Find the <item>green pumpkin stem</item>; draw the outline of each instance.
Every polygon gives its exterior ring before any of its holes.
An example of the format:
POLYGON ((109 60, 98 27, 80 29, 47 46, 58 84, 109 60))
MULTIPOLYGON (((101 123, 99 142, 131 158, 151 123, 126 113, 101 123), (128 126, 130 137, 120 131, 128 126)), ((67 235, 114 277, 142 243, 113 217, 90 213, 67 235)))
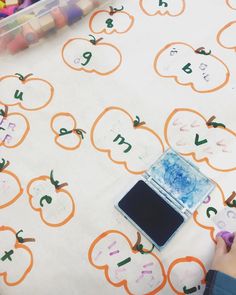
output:
POLYGON ((136 118, 137 119, 133 121, 133 126, 135 127, 139 127, 146 124, 143 120, 142 123, 140 119, 137 115, 136 118))
POLYGON ((7 167, 10 165, 10 162, 5 160, 5 159, 2 158, 2 162, 0 164, 0 172, 1 172, 7 167))
POLYGON ((18 235, 22 232, 23 234, 23 230, 21 230, 16 233, 16 238, 19 243, 34 242, 35 242, 35 239, 33 238, 23 238, 18 235))
POLYGON ((23 76, 23 75, 19 73, 15 73, 15 76, 18 76, 20 81, 24 81, 29 77, 33 75, 32 73, 28 74, 25 76, 23 76))
POLYGON ((64 183, 60 184, 58 180, 54 180, 53 174, 53 170, 51 170, 50 175, 50 181, 53 186, 54 184, 54 186, 56 190, 60 190, 62 188, 69 185, 67 184, 69 183, 64 183))
POLYGON ((124 6, 122 4, 122 7, 120 9, 114 8, 111 6, 109 6, 110 10, 109 14, 112 16, 113 15, 116 13, 124 10, 124 6))
POLYGON ((152 247, 150 250, 146 251, 143 250, 143 245, 141 243, 141 235, 138 231, 137 234, 137 240, 135 244, 132 249, 141 253, 142 254, 149 254, 153 251, 155 246, 153 244, 152 247))
POLYGON ((8 106, 5 105, 4 108, 6 109, 2 110, 1 108, 0 113, 0 115, 4 117, 5 119, 7 117, 8 113, 8 106))
POLYGON ((102 38, 96 39, 93 35, 89 34, 90 37, 91 35, 92 39, 89 41, 94 45, 98 45, 96 44, 102 40, 104 39, 102 38))
POLYGON ((79 135, 80 135, 83 140, 84 138, 83 132, 85 135, 86 133, 87 132, 82 129, 74 129, 73 131, 79 135))

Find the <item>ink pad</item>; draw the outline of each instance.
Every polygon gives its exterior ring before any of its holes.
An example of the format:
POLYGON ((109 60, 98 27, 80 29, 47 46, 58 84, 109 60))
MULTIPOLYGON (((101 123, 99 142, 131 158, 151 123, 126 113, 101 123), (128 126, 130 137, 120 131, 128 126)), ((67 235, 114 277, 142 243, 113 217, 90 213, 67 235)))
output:
POLYGON ((119 208, 136 224, 154 241, 160 246, 163 246, 168 240, 184 222, 184 217, 180 214, 159 195, 144 182, 145 181, 140 180, 118 203, 119 208))
POLYGON ((199 171, 198 169, 173 150, 169 148, 142 176, 143 180, 139 180, 118 202, 115 207, 150 240, 158 249, 162 249, 170 240, 184 223, 191 217, 193 213, 214 188, 213 182, 199 171))

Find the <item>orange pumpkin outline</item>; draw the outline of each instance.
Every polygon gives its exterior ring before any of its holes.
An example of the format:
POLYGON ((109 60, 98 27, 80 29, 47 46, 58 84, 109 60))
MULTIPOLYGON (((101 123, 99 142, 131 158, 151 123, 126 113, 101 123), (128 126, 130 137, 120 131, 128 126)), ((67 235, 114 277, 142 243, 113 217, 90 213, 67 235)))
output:
POLYGON ((26 125, 26 129, 22 137, 18 142, 16 145, 10 146, 6 144, 5 143, 5 142, 0 140, 0 146, 3 146, 7 148, 16 148, 18 146, 24 141, 28 134, 30 129, 30 124, 28 120, 24 115, 20 113, 15 112, 13 113, 7 114, 7 117, 14 116, 14 115, 23 117, 25 121, 26 125))
POLYGON ((173 14, 169 13, 169 11, 168 10, 163 13, 162 14, 159 8, 156 12, 157 13, 152 14, 148 13, 144 8, 143 5, 143 1, 146 1, 144 0, 139 0, 139 4, 141 9, 146 15, 150 16, 154 16, 158 15, 163 16, 167 15, 171 17, 176 17, 180 15, 185 11, 186 7, 185 0, 182 0, 183 6, 183 7, 180 13, 176 14, 173 14))
MULTIPOLYGON (((132 126, 134 121, 134 120, 130 114, 125 110, 119 107, 108 107, 98 116, 93 124, 93 125, 90 132, 90 139, 92 144, 95 149, 101 152, 106 153, 107 153, 109 158, 112 162, 116 164, 123 165, 128 172, 132 174, 139 175, 137 174, 142 174, 147 170, 139 171, 133 171, 129 169, 126 161, 118 161, 114 160, 111 156, 111 150, 109 149, 102 149, 97 147, 95 143, 93 138, 94 136, 93 135, 98 123, 106 113, 112 110, 116 110, 120 111, 125 114, 130 118, 132 126)), ((140 126, 132 127, 135 129, 141 129, 145 130, 149 132, 157 138, 162 148, 162 152, 164 152, 164 145, 162 141, 160 136, 151 129, 142 125, 140 126)))
MULTIPOLYGON (((220 46, 226 49, 231 49, 235 51, 236 51, 236 43, 235 41, 235 46, 227 46, 223 45, 223 44, 220 39, 221 39, 221 34, 225 31, 230 27, 235 24, 236 26, 236 21, 232 21, 228 23, 222 28, 220 30, 217 34, 217 41, 220 46)), ((236 8, 235 9, 236 11, 236 8)))
POLYGON ((185 256, 187 257, 179 258, 178 258, 171 263, 169 267, 167 272, 167 276, 168 282, 171 288, 176 294, 181 295, 185 295, 185 293, 181 292, 180 292, 176 289, 175 288, 172 283, 170 279, 170 275, 172 270, 176 265, 176 264, 184 262, 195 262, 200 265, 201 269, 202 269, 204 274, 204 278, 201 282, 202 284, 206 284, 205 279, 207 272, 205 267, 201 260, 195 257, 191 256, 185 256))
MULTIPOLYGON (((92 254, 94 248, 99 241, 105 237, 110 234, 117 234, 122 236, 128 243, 133 254, 135 254, 139 253, 139 251, 133 250, 133 246, 131 242, 127 236, 121 232, 117 230, 109 230, 101 234, 94 240, 90 246, 88 253, 88 259, 91 265, 95 267, 96 269, 104 271, 105 277, 108 282, 109 283, 115 287, 124 287, 125 291, 130 295, 134 295, 129 291, 127 280, 123 280, 118 283, 115 283, 110 280, 109 275, 108 273, 109 269, 108 265, 100 266, 98 266, 93 263, 92 254)), ((160 266, 161 270, 162 270, 163 280, 160 286, 159 286, 154 290, 148 293, 143 294, 145 295, 153 295, 160 291, 162 289, 163 289, 166 284, 167 280, 167 276, 165 272, 165 269, 161 260, 153 253, 148 254, 152 256, 159 262, 160 266)), ((147 249, 143 249, 144 251, 148 251, 147 249)))
POLYGON ((179 82, 178 77, 179 76, 167 76, 160 74, 157 68, 157 62, 162 53, 168 49, 166 48, 168 48, 174 45, 178 44, 184 45, 190 48, 195 52, 195 49, 190 45, 184 42, 173 42, 168 44, 158 52, 154 60, 153 67, 154 65, 154 70, 160 77, 165 78, 171 78, 175 80, 177 84, 181 85, 182 86, 189 86, 195 91, 199 93, 210 93, 218 90, 222 88, 229 82, 230 74, 229 70, 226 64, 220 59, 214 55, 211 54, 211 56, 221 63, 222 64, 223 64, 226 70, 226 78, 224 82, 218 86, 210 90, 197 90, 195 87, 193 82, 183 83, 179 82))
POLYGON ((33 183, 38 181, 40 180, 44 181, 49 180, 50 182, 50 177, 46 176, 40 176, 31 180, 28 184, 26 189, 29 197, 29 201, 31 208, 35 211, 39 212, 41 220, 47 225, 51 227, 59 227, 64 225, 70 221, 73 217, 75 213, 75 203, 72 196, 68 191, 64 189, 60 189, 56 190, 56 193, 62 192, 68 195, 68 196, 72 203, 72 210, 70 214, 66 217, 66 219, 61 222, 57 224, 53 224, 48 222, 44 219, 43 212, 44 211, 40 208, 37 208, 33 207, 32 202, 33 197, 30 193, 30 188, 33 183))
MULTIPOLYGON (((1 77, 0 78, 0 82, 1 82, 6 79, 11 78, 19 79, 23 85, 26 84, 31 81, 41 81, 47 84, 50 88, 50 95, 49 99, 43 106, 36 108, 32 109, 24 107, 24 106, 21 102, 17 102, 12 104, 8 104, 4 103, 2 104, 9 106, 15 106, 19 105, 19 107, 25 110, 30 111, 36 111, 45 108, 51 101, 54 95, 54 88, 51 83, 50 83, 46 80, 39 78, 28 78, 24 80, 20 80, 19 77, 14 75, 9 75, 1 77)), ((0 102, 2 103, 1 100, 0 102)))
MULTIPOLYGON (((198 216, 199 214, 197 209, 193 214, 193 219, 196 224, 202 228, 206 230, 210 231, 210 236, 213 242, 216 243, 216 239, 214 237, 215 227, 213 226, 207 226, 203 224, 198 221, 198 216)), ((225 202, 226 199, 223 191, 221 187, 216 182, 212 180, 216 186, 219 190, 221 194, 223 206, 225 207, 227 206, 225 202)))
MULTIPOLYGON (((14 249, 18 249, 20 248, 26 250, 30 255, 30 264, 21 278, 17 281, 13 283, 9 283, 7 280, 7 272, 0 273, 0 278, 2 275, 4 283, 9 286, 15 286, 19 284, 24 280, 31 270, 33 266, 33 255, 31 249, 26 246, 18 242, 16 238, 16 242, 14 248, 14 249)), ((0 228, 0 232, 3 231, 9 231, 16 235, 16 231, 11 228, 7 226, 1 226, 0 228)))
POLYGON ((2 205, 0 205, 0 209, 2 209, 11 205, 22 195, 24 190, 23 189, 21 185, 20 181, 16 175, 12 172, 4 169, 4 170, 0 172, 0 173, 7 174, 13 177, 16 181, 18 185, 19 189, 19 191, 16 196, 14 196, 11 200, 6 203, 2 205))
POLYGON ((74 125, 74 128, 72 129, 76 129, 77 125, 77 124, 76 120, 72 114, 65 112, 60 112, 56 114, 51 118, 50 126, 53 132, 56 136, 54 137, 54 141, 57 145, 66 150, 70 150, 71 151, 79 148, 82 142, 82 140, 79 134, 75 133, 73 134, 76 135, 78 137, 79 141, 79 143, 74 147, 67 147, 61 144, 57 141, 60 136, 57 131, 53 128, 54 120, 58 119, 57 118, 57 117, 62 116, 70 117, 73 121, 74 125))
POLYGON ((125 11, 120 11, 116 12, 116 14, 120 13, 122 14, 126 14, 129 18, 131 21, 131 23, 128 28, 124 31, 122 31, 120 32, 115 29, 114 29, 111 31, 110 32, 105 28, 98 32, 95 32, 93 29, 92 23, 94 19, 97 15, 97 14, 102 13, 108 13, 109 16, 111 11, 103 9, 105 10, 99 10, 94 13, 91 17, 89 21, 89 27, 91 31, 95 34, 100 34, 104 33, 109 35, 115 33, 119 34, 123 34, 129 31, 132 27, 134 23, 135 18, 130 14, 125 11))
POLYGON ((231 9, 236 10, 236 8, 234 8, 231 4, 230 6, 229 0, 226 0, 226 3, 231 9))
MULTIPOLYGON (((176 113, 181 111, 194 113, 200 117, 207 123, 208 120, 200 113, 198 111, 188 108, 175 108, 168 117, 165 123, 164 130, 164 137, 166 142, 169 147, 171 147, 171 145, 168 139, 167 130, 168 132, 168 127, 171 120, 176 113)), ((207 165, 214 170, 222 172, 228 172, 236 170, 236 167, 228 169, 220 169, 212 165, 207 157, 205 157, 199 160, 196 159, 195 152, 192 152, 188 153, 180 153, 181 155, 186 156, 191 156, 197 163, 206 162, 207 165)), ((220 128, 231 134, 236 137, 236 133, 233 131, 227 128, 224 128, 219 126, 218 128, 220 128)), ((215 128, 212 126, 208 126, 206 123, 206 127, 209 129, 215 128)))
POLYGON ((73 38, 71 39, 70 39, 63 45, 61 53, 62 58, 64 63, 70 68, 76 71, 83 71, 87 73, 95 73, 102 76, 106 76, 113 73, 114 72, 119 68, 122 62, 122 56, 120 51, 117 47, 112 44, 103 42, 100 42, 93 46, 100 46, 105 45, 113 48, 118 54, 120 58, 119 64, 113 69, 108 72, 104 73, 102 73, 100 72, 95 69, 87 70, 87 69, 82 67, 80 68, 79 69, 72 66, 67 62, 64 56, 64 51, 67 45, 72 42, 76 40, 81 40, 85 41, 90 42, 90 40, 85 38, 73 38))

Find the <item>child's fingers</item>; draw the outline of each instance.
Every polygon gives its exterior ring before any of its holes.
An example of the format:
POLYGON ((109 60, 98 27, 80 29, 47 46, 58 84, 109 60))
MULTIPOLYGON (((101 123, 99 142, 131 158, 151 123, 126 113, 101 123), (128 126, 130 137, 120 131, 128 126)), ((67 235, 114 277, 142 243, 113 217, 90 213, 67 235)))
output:
MULTIPOLYGON (((227 254, 227 247, 225 241, 224 242, 223 238, 219 237, 217 239, 216 252, 216 256, 221 256, 225 254, 227 254)), ((236 248, 236 245, 235 246, 236 248)))
POLYGON ((234 232, 234 237, 235 235, 234 240, 234 241, 231 247, 230 253, 231 252, 232 252, 236 253, 236 232, 234 232))

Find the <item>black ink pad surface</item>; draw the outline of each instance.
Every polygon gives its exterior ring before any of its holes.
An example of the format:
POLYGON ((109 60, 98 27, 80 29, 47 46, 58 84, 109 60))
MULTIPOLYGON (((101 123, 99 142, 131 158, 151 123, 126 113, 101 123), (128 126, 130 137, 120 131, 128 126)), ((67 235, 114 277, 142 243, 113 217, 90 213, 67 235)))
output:
POLYGON ((118 206, 128 218, 132 221, 150 237, 154 244, 158 245, 158 247, 163 247, 170 238, 184 222, 184 217, 180 214, 160 196, 145 183, 145 182, 141 180, 119 201, 118 206))

